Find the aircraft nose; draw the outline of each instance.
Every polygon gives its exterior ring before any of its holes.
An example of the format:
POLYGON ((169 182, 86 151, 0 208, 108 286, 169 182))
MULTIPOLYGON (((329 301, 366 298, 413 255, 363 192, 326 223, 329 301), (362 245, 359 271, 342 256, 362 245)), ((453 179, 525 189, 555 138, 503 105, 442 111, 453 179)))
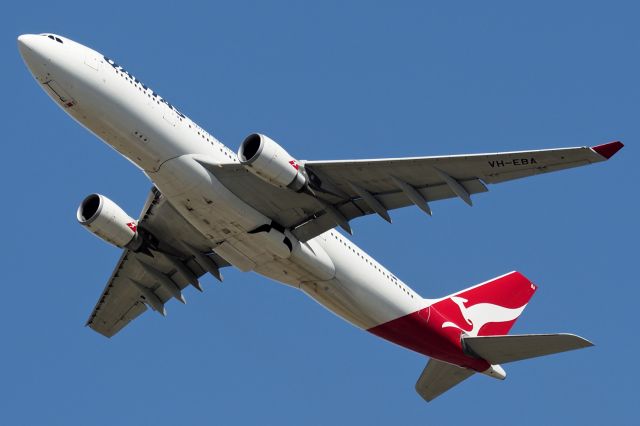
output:
POLYGON ((32 68, 36 65, 40 65, 47 60, 46 48, 43 37, 32 34, 24 34, 19 36, 17 40, 19 52, 29 67, 32 68))
POLYGON ((33 50, 33 39, 35 36, 31 34, 24 34, 19 36, 18 36, 17 40, 20 53, 21 53, 23 57, 25 53, 29 50, 33 50))
POLYGON ((50 57, 51 51, 48 49, 47 44, 48 39, 39 35, 29 34, 22 34, 17 39, 18 49, 26 65, 36 79, 40 79, 46 71, 47 66, 50 61, 50 57))

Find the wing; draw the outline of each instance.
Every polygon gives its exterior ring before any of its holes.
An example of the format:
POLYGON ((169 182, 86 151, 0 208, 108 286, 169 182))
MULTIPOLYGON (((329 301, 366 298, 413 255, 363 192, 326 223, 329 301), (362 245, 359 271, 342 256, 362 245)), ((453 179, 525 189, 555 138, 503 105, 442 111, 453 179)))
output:
POLYGON ((154 187, 143 209, 138 225, 140 232, 148 231, 155 238, 154 245, 157 250, 135 253, 129 249, 124 251, 86 324, 90 328, 107 337, 113 336, 131 321, 144 312, 148 306, 165 315, 164 304, 173 297, 184 303, 183 289, 190 285, 202 290, 197 279, 208 271, 221 280, 218 269, 229 264, 214 254, 206 254, 210 251, 205 238, 178 214, 160 193, 154 187))
POLYGON ((360 216, 375 213, 391 222, 388 210, 414 205, 431 215, 430 202, 457 196, 471 206, 471 195, 487 191, 486 185, 605 161, 624 146, 619 141, 598 146, 483 154, 385 159, 334 161, 311 161, 301 162, 309 179, 311 191, 297 193, 291 190, 277 187, 263 181, 247 171, 241 164, 213 164, 201 163, 238 197, 284 227, 290 229, 302 241, 306 241, 338 225, 351 232, 349 221, 360 216))
POLYGON ((473 375, 474 371, 431 358, 415 385, 416 392, 424 399, 429 402, 458 384, 473 375))

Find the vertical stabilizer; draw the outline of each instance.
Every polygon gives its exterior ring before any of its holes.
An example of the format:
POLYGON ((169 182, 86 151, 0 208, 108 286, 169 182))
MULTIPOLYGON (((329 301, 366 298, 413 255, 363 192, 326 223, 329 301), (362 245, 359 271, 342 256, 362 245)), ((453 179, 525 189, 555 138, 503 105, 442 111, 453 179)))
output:
POLYGON ((520 273, 514 271, 464 290, 438 301, 431 307, 447 320, 442 324, 442 328, 457 328, 463 331, 465 335, 474 336, 499 335, 507 334, 530 300, 537 288, 530 280, 520 273))

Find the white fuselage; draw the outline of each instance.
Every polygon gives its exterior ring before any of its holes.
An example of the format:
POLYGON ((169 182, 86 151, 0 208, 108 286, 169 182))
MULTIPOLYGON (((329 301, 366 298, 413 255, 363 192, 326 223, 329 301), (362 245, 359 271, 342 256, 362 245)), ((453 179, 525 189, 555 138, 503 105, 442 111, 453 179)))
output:
POLYGON ((287 258, 278 256, 267 250, 254 235, 246 233, 261 225, 271 223, 270 219, 244 202, 224 186, 195 159, 201 158, 210 163, 238 163, 236 154, 119 66, 96 51, 57 35, 58 41, 44 35, 26 35, 19 38, 20 49, 31 71, 47 92, 69 115, 140 168, 184 218, 210 240, 212 250, 224 246, 248 259, 243 270, 251 270, 280 282, 299 288, 328 309, 360 328, 369 329, 424 308, 430 302, 421 297, 340 233, 331 230, 307 242, 300 253, 287 258))

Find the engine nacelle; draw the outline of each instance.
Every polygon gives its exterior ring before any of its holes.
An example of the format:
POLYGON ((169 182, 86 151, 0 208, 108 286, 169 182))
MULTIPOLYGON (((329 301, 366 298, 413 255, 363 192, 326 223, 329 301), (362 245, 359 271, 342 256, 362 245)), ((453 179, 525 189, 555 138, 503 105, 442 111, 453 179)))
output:
POLYGON ((115 203, 103 195, 97 194, 91 194, 84 199, 77 210, 77 218, 79 223, 95 235, 107 242, 121 248, 130 248, 135 249, 141 241, 137 231, 137 221, 133 219, 128 215, 115 203))
POLYGON ((238 153, 238 157, 240 161, 249 171, 265 181, 273 185, 283 187, 287 187, 295 191, 300 191, 307 185, 307 179, 296 160, 276 142, 264 135, 255 133, 248 136, 241 144, 238 153))

